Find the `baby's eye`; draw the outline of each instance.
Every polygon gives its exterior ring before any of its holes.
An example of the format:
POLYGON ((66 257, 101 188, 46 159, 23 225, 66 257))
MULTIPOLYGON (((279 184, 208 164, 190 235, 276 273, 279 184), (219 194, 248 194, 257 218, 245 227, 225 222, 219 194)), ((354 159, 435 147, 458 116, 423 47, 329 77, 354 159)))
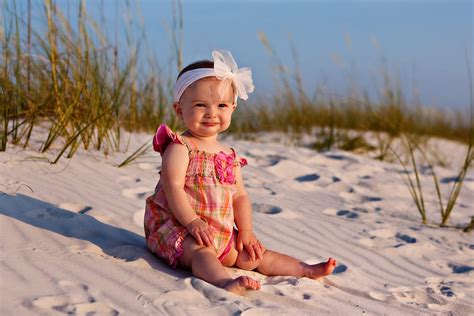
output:
POLYGON ((228 107, 230 105, 221 103, 220 105, 219 103, 219 107, 224 108, 228 107))
POLYGON ((199 103, 194 105, 197 107, 205 107, 205 104, 201 103, 199 103))

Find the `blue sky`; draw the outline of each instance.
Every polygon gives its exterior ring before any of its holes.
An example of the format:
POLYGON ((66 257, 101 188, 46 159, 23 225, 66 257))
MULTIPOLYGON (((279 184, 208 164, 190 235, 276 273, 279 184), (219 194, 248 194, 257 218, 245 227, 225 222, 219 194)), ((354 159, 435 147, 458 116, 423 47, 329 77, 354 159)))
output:
MULTIPOLYGON (((256 94, 264 96, 271 94, 274 88, 272 76, 272 60, 258 38, 258 32, 264 32, 280 59, 290 70, 294 70, 294 59, 291 52, 290 37, 297 53, 305 89, 309 96, 314 96, 317 87, 323 87, 336 94, 347 96, 351 77, 360 89, 367 90, 373 97, 383 84, 381 74, 382 56, 386 58, 388 72, 399 79, 404 93, 410 103, 415 86, 423 104, 467 110, 469 102, 469 86, 465 57, 467 52, 473 62, 473 1, 449 0, 350 1, 346 0, 322 1, 275 0, 244 1, 228 0, 183 0, 184 31, 183 35, 184 65, 199 59, 210 58, 212 50, 218 48, 230 50, 240 66, 249 66, 253 70, 256 94)), ((172 54, 170 34, 165 29, 171 24, 172 0, 131 0, 132 14, 139 11, 142 16, 150 48, 155 51, 160 64, 166 69, 172 54)), ((87 8, 93 15, 101 13, 106 19, 107 31, 114 35, 115 25, 119 27, 118 35, 122 37, 125 24, 123 18, 127 13, 126 2, 121 0, 86 1, 87 8), (115 9, 119 13, 119 20, 115 21, 115 9)), ((59 6, 66 7, 67 0, 58 0, 59 6)), ((172 66, 171 72, 175 75, 176 69, 172 66)))

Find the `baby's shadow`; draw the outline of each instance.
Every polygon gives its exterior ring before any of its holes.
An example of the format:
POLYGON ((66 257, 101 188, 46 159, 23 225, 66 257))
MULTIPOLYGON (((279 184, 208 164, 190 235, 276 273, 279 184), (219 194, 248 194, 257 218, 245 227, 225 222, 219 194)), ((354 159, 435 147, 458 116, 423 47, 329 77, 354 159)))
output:
POLYGON ((144 237, 133 232, 104 223, 87 214, 76 213, 59 208, 52 204, 21 194, 11 195, 0 192, 0 214, 16 219, 30 225, 66 236, 90 242, 101 248, 104 253, 110 256, 126 261, 134 261, 140 258, 144 260, 153 268, 165 273, 182 278, 189 276, 187 272, 180 270, 174 270, 170 268, 163 262, 148 251, 144 237))

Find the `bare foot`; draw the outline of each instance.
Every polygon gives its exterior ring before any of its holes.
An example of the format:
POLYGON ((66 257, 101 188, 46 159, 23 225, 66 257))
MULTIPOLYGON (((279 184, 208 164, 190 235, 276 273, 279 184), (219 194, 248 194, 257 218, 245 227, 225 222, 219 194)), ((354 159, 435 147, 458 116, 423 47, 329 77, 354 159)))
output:
POLYGON ((221 287, 226 290, 239 295, 242 295, 246 292, 250 290, 259 290, 261 286, 260 287, 260 282, 246 276, 240 276, 239 278, 233 279, 229 281, 223 286, 221 287))
POLYGON ((336 265, 336 260, 332 258, 329 258, 327 262, 322 262, 318 264, 311 265, 307 265, 304 270, 304 276, 313 279, 317 279, 324 276, 331 274, 334 269, 336 265))

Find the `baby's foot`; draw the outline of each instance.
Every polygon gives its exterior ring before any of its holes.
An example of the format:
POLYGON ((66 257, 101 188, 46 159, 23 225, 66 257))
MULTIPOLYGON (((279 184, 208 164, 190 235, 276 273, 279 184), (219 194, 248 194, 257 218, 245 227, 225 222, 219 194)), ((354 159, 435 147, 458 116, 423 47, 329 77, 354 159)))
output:
POLYGON ((237 278, 232 280, 231 280, 222 287, 226 290, 239 295, 243 295, 246 292, 250 290, 259 290, 260 288, 260 282, 246 276, 241 276, 237 278))
POLYGON ((334 269, 336 265, 336 260, 332 258, 329 258, 327 262, 322 262, 318 264, 311 265, 307 265, 305 268, 304 272, 304 276, 313 279, 317 279, 324 276, 331 274, 334 269))

